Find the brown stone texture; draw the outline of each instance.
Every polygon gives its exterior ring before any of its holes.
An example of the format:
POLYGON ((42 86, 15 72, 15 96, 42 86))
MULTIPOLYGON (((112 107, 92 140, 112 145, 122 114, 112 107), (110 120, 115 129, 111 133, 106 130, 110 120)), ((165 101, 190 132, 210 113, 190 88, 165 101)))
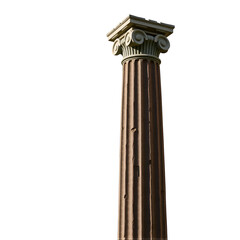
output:
POLYGON ((163 143, 162 108, 161 92, 160 73, 159 62, 150 59, 136 58, 132 58, 123 62, 123 77, 121 135, 120 164, 119 213, 118 239, 125 240, 167 240, 167 234, 166 207, 165 184, 164 150, 163 143))

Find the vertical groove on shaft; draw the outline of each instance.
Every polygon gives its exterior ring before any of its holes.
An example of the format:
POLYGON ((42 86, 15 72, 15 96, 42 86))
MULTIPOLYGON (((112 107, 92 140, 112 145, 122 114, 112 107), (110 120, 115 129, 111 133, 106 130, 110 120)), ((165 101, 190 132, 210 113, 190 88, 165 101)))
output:
POLYGON ((124 80, 123 89, 124 93, 123 96, 122 117, 123 121, 122 130, 122 141, 121 150, 122 166, 121 181, 120 179, 121 185, 121 190, 122 194, 120 196, 122 202, 121 207, 122 205, 122 209, 120 209, 121 215, 121 223, 119 231, 119 238, 121 239, 125 239, 123 238, 127 237, 127 233, 128 223, 127 225, 128 218, 127 211, 128 213, 127 198, 127 191, 128 173, 127 175, 128 169, 127 164, 128 160, 127 147, 127 138, 128 120, 127 122, 128 116, 128 69, 128 65, 126 62, 124 65, 124 74, 123 72, 124 80))
POLYGON ((151 99, 150 98, 151 106, 151 134, 152 132, 151 139, 151 147, 152 169, 152 179, 151 183, 152 187, 152 205, 153 219, 152 217, 153 238, 160 238, 161 236, 161 225, 160 218, 161 220, 160 205, 161 204, 160 197, 160 178, 159 174, 160 162, 159 163, 161 150, 159 147, 159 137, 158 139, 159 133, 158 135, 159 127, 159 118, 158 116, 159 112, 157 106, 157 100, 158 102, 157 95, 158 95, 157 90, 157 84, 158 80, 157 78, 155 69, 156 67, 154 62, 150 62, 150 77, 151 81, 150 85, 151 99))
MULTIPOLYGON (((119 176, 119 208, 118 227, 118 237, 120 238, 122 237, 120 231, 123 227, 123 217, 122 210, 124 209, 123 205, 123 201, 122 197, 123 193, 123 171, 124 164, 123 157, 123 148, 121 147, 120 156, 120 168, 119 166, 120 171, 119 176)), ((123 67, 123 73, 122 92, 122 103, 121 122, 121 144, 122 147, 123 146, 124 128, 124 108, 125 90, 125 78, 124 76, 125 72, 125 68, 126 64, 124 62, 123 67)))
POLYGON ((162 121, 161 92, 159 66, 155 61, 143 59, 131 59, 123 64, 123 86, 122 105, 121 152, 120 162, 119 213, 118 238, 122 240, 163 240, 167 239, 166 210, 165 189, 165 179, 164 162, 162 121))
POLYGON ((162 160, 163 152, 161 141, 161 127, 162 123, 161 114, 161 102, 159 88, 160 79, 158 77, 158 67, 159 66, 155 65, 155 73, 156 79, 155 83, 156 97, 156 104, 157 124, 157 146, 156 146, 158 149, 158 164, 159 164, 158 168, 158 172, 157 172, 159 180, 158 192, 159 194, 159 210, 158 208, 159 214, 159 224, 160 230, 158 234, 162 236, 164 236, 164 230, 163 228, 164 222, 162 221, 163 217, 164 214, 162 210, 162 206, 163 200, 161 195, 162 187, 161 170, 161 164, 162 160))
POLYGON ((128 122, 128 150, 129 154, 128 163, 128 170, 129 168, 128 175, 128 191, 127 195, 128 205, 128 236, 129 238, 133 238, 133 224, 134 218, 133 220, 134 209, 133 192, 134 188, 133 183, 133 137, 131 131, 131 127, 132 129, 134 115, 133 108, 133 80, 133 68, 132 61, 128 63, 129 71, 128 85, 129 85, 128 106, 129 113, 128 122))
POLYGON ((130 189, 129 188, 129 170, 130 172, 129 165, 129 153, 128 149, 129 143, 128 139, 129 135, 128 133, 129 131, 129 82, 130 72, 129 65, 127 62, 126 67, 126 77, 125 84, 126 94, 125 113, 126 113, 125 120, 125 146, 124 144, 125 152, 125 193, 124 197, 125 203, 125 223, 124 221, 125 226, 124 237, 128 237, 129 229, 129 211, 130 213, 129 206, 129 190, 132 190, 130 189))
POLYGON ((152 155, 151 142, 151 102, 150 100, 151 96, 150 87, 151 83, 150 74, 150 67, 149 60, 147 60, 147 62, 146 69, 144 68, 146 71, 146 76, 144 79, 144 80, 147 84, 147 100, 148 104, 147 113, 146 115, 148 115, 148 123, 143 127, 147 128, 148 132, 148 142, 145 143, 145 147, 148 148, 148 158, 145 160, 148 160, 148 168, 149 176, 148 180, 149 190, 148 198, 149 210, 149 234, 146 234, 150 237, 148 238, 152 238, 153 234, 153 220, 152 222, 153 214, 153 208, 151 198, 152 200, 152 170, 151 168, 152 164, 152 160, 151 153, 152 155))
POLYGON ((142 114, 142 86, 141 81, 142 83, 141 70, 142 60, 138 60, 137 65, 138 63, 138 68, 136 74, 137 74, 136 78, 138 87, 137 90, 138 99, 137 106, 136 105, 138 112, 138 117, 137 122, 138 120, 138 126, 137 130, 138 134, 138 142, 137 140, 138 148, 138 155, 139 171, 139 175, 140 179, 138 181, 138 215, 139 213, 138 220, 138 236, 141 237, 142 235, 142 225, 143 227, 142 220, 142 191, 142 182, 141 180, 143 177, 142 167, 143 169, 142 158, 142 116, 141 118, 142 114))
POLYGON ((164 151, 163 132, 163 128, 162 109, 162 105, 161 88, 160 69, 158 64, 157 64, 155 69, 157 78, 157 83, 156 88, 157 92, 158 116, 158 125, 159 123, 158 132, 159 143, 160 155, 160 160, 159 177, 161 182, 160 187, 160 200, 161 206, 160 205, 161 212, 161 216, 160 214, 161 220, 161 235, 165 238, 167 238, 167 227, 166 208, 166 202, 165 183, 165 172, 164 155, 164 151))
POLYGON ((133 117, 132 122, 131 133, 133 136, 133 188, 133 238, 137 238, 138 236, 138 230, 139 226, 138 221, 139 215, 138 208, 139 200, 138 202, 139 194, 139 170, 138 149, 138 77, 138 61, 133 60, 135 61, 132 61, 133 71, 132 70, 133 76, 132 80, 133 84, 133 96, 132 100, 133 110, 133 117))
POLYGON ((141 124, 141 128, 142 146, 141 150, 142 158, 142 168, 141 170, 142 174, 141 178, 142 186, 142 236, 144 238, 150 238, 150 204, 149 199, 150 195, 150 191, 149 186, 150 188, 149 169, 149 130, 148 126, 149 122, 149 106, 148 95, 149 97, 148 88, 148 80, 147 69, 148 63, 147 65, 147 60, 142 60, 141 69, 141 76, 140 74, 141 81, 140 86, 141 84, 141 104, 142 112, 141 116, 138 116, 142 119, 141 124))

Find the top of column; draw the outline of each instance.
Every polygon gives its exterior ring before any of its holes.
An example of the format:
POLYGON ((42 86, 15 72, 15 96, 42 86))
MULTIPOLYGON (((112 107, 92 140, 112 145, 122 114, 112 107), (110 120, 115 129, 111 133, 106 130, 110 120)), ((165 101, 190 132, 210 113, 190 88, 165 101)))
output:
POLYGON ((174 26, 169 24, 161 23, 151 20, 149 20, 131 15, 130 15, 122 21, 119 25, 107 34, 108 40, 114 42, 113 49, 113 54, 115 55, 122 54, 124 59, 137 57, 148 58, 156 58, 159 62, 159 54, 167 52, 170 46, 170 44, 167 37, 173 33, 174 26))

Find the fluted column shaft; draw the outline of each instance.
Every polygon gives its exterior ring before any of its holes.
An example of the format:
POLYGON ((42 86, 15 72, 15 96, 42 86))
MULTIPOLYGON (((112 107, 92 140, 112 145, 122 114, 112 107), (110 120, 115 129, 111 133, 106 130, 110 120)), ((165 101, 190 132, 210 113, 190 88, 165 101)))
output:
POLYGON ((159 62, 152 59, 136 58, 131 58, 123 62, 122 116, 121 125, 120 177, 119 210, 119 217, 118 238, 122 240, 128 240, 132 239, 141 240, 163 240, 167 239, 167 231, 166 208, 164 158, 163 139, 162 114, 162 109, 161 90, 159 62))

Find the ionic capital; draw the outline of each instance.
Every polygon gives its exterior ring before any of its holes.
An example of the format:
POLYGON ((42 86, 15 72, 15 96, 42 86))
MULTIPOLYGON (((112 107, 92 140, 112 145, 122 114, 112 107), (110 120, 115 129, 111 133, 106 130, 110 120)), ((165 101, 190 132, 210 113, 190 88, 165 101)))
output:
POLYGON ((158 60, 160 52, 161 53, 165 53, 169 50, 170 44, 168 40, 164 35, 160 34, 159 34, 155 36, 148 34, 144 31, 140 29, 131 29, 128 31, 122 36, 114 41, 113 48, 113 54, 116 55, 122 54, 124 61, 126 58, 135 57, 147 57, 154 58, 158 60))
POLYGON ((113 41, 114 42, 112 51, 115 56, 120 54, 123 56, 123 60, 130 58, 153 58, 159 61, 159 53, 166 53, 170 47, 170 43, 167 37, 173 32, 174 26, 172 25, 161 23, 157 23, 156 21, 148 20, 130 15, 128 18, 127 18, 108 34, 109 41, 113 41))

